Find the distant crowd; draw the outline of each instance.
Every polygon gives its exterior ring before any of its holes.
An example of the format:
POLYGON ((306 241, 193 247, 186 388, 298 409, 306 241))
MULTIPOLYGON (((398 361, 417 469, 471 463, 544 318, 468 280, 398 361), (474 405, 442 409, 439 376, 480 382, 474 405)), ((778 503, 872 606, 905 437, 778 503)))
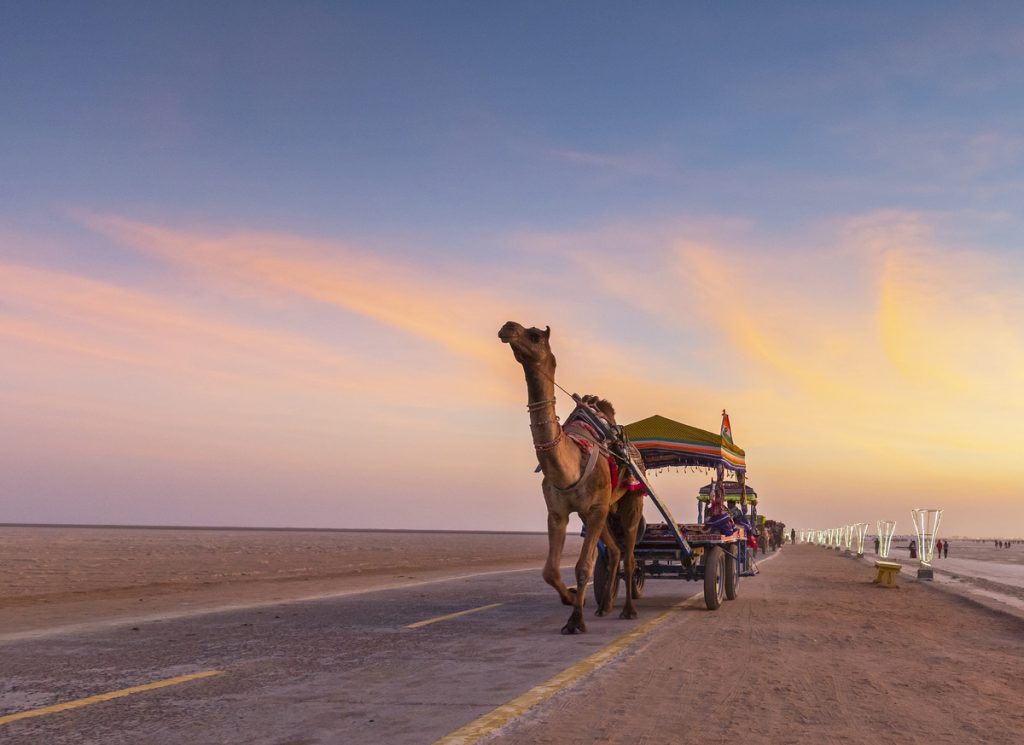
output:
MULTIPOLYGON (((949 540, 944 541, 940 539, 936 542, 935 549, 935 558, 948 558, 949 550, 951 543, 949 540)), ((993 541, 994 546, 998 548, 1009 548, 1011 545, 1023 543, 1019 540, 1007 540, 997 539, 993 541)), ((911 559, 918 557, 918 548, 916 540, 911 540, 907 548, 911 559)), ((878 554, 880 545, 877 535, 875 541, 875 553, 878 554)))
MULTIPOLYGON (((951 544, 950 541, 944 541, 940 540, 936 541, 935 548, 934 558, 948 558, 949 549, 951 544)), ((917 558, 918 549, 916 540, 912 540, 908 546, 909 555, 911 559, 917 558)), ((876 554, 878 553, 879 547, 878 539, 876 537, 876 554)))

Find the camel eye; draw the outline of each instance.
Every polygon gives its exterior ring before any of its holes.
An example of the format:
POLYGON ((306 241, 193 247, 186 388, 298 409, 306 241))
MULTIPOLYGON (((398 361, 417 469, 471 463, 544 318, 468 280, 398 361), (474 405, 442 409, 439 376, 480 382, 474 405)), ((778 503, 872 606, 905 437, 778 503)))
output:
POLYGON ((531 331, 529 334, 530 340, 535 343, 539 342, 540 340, 540 334, 537 332, 531 331))

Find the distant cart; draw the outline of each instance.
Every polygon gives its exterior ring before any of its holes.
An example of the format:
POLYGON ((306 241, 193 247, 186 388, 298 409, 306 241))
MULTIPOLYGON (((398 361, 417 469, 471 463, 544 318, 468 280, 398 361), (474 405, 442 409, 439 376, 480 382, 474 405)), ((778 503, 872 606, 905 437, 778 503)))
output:
MULTIPOLYGON (((639 452, 646 471, 675 467, 713 468, 717 478, 707 488, 707 499, 703 499, 704 488, 698 496, 698 522, 678 523, 658 496, 635 459, 629 458, 629 467, 645 487, 648 495, 665 521, 648 525, 642 522, 633 551, 637 567, 632 578, 635 598, 642 595, 646 579, 676 579, 703 582, 705 604, 709 610, 716 610, 724 600, 734 600, 737 596, 740 578, 758 574, 749 544, 756 517, 757 494, 745 484, 745 452, 732 442, 728 416, 724 411, 722 433, 718 435, 656 415, 626 426, 622 431, 639 452), (711 516, 711 507, 716 504, 725 510, 711 516), (725 471, 735 473, 735 481, 725 481, 725 471), (745 505, 751 508, 745 515, 745 505)), ((594 593, 599 606, 604 603, 609 571, 607 547, 599 540, 594 575, 594 593)), ((621 563, 615 581, 610 584, 613 600, 624 577, 621 563)))

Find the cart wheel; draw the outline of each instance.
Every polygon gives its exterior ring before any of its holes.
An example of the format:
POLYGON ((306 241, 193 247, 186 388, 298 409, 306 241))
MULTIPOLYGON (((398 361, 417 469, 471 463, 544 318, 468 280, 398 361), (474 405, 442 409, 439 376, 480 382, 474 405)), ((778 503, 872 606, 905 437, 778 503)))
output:
POLYGON ((737 591, 740 578, 737 563, 737 558, 738 545, 735 544, 725 551, 724 562, 724 586, 725 598, 728 600, 735 600, 737 596, 737 591))
MULTIPOLYGON (((602 607, 605 596, 609 570, 608 567, 608 555, 606 550, 599 548, 594 568, 593 577, 593 588, 595 601, 598 608, 602 607)), ((615 580, 612 586, 612 594, 611 598, 613 606, 617 595, 619 583, 618 570, 616 566, 615 580)))
POLYGON ((633 582, 633 596, 636 600, 642 597, 645 584, 645 576, 644 568, 641 564, 637 563, 634 573, 633 582))
POLYGON ((704 584, 704 597, 706 605, 709 610, 715 610, 719 608, 722 602, 724 594, 724 555, 720 546, 712 545, 705 551, 704 584))

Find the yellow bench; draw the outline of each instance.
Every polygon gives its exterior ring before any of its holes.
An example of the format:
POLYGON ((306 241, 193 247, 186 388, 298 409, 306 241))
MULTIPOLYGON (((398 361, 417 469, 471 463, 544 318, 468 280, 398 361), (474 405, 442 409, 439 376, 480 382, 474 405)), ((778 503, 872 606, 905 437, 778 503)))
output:
POLYGON ((876 578, 873 581, 874 584, 879 584, 885 587, 896 587, 896 576, 900 571, 902 567, 900 563, 882 560, 878 560, 874 563, 878 571, 876 578))

